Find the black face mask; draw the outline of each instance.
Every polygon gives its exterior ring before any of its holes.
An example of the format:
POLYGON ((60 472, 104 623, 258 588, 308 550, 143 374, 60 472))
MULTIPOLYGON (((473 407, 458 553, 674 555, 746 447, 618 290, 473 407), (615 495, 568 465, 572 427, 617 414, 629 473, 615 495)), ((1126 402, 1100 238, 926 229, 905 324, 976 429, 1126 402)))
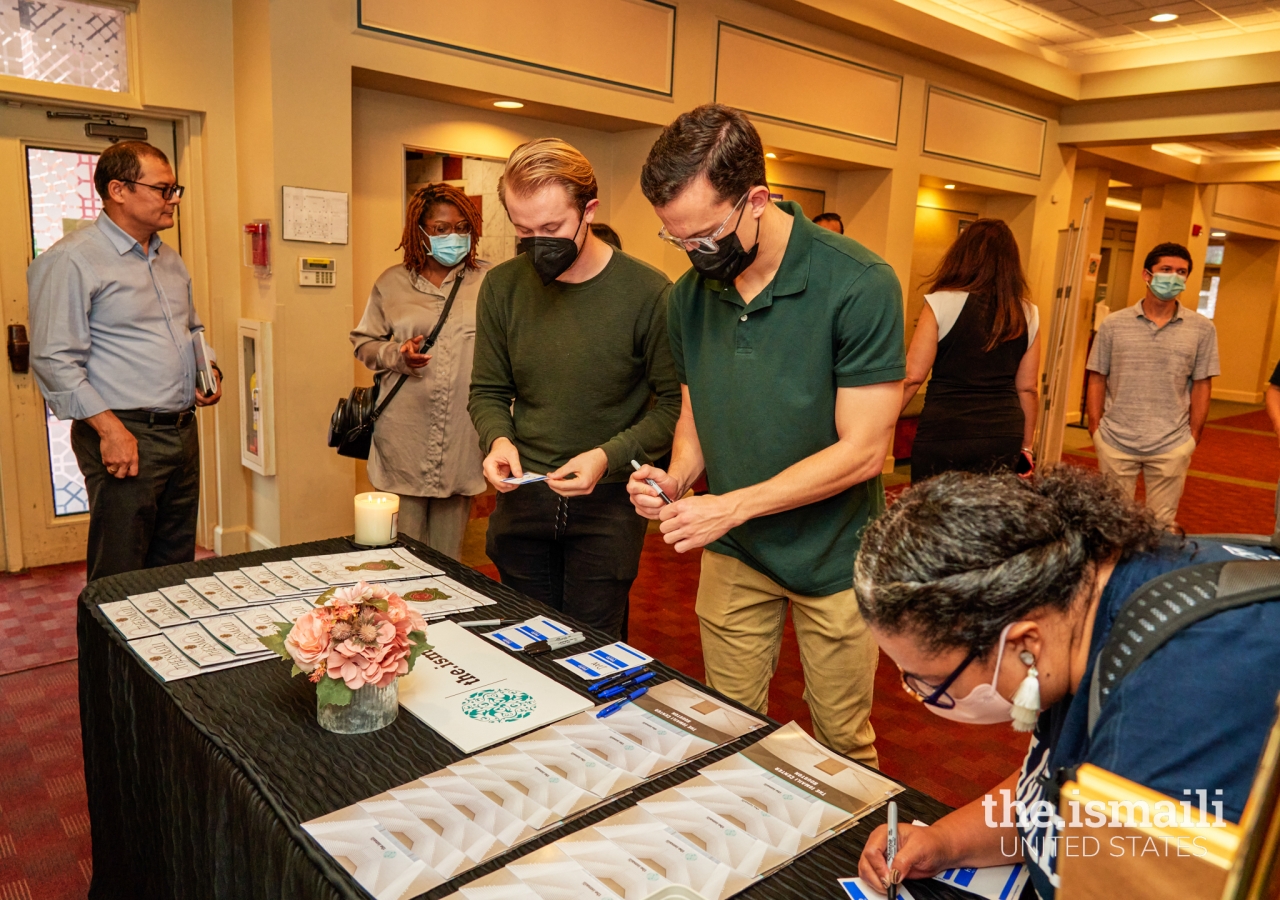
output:
MULTIPOLYGON (((757 231, 756 242, 749 251, 744 250, 740 240, 737 235, 737 222, 733 232, 723 239, 717 239, 717 250, 711 254, 695 250, 686 252, 693 267, 706 278, 730 284, 754 262, 759 248, 759 220, 756 219, 757 231)), ((739 217, 739 223, 746 210, 745 205, 739 217)))
POLYGON ((518 246, 519 251, 527 255, 532 263, 544 286, 548 286, 572 266, 580 251, 575 239, 582 228, 583 216, 572 238, 535 236, 519 239, 518 246))

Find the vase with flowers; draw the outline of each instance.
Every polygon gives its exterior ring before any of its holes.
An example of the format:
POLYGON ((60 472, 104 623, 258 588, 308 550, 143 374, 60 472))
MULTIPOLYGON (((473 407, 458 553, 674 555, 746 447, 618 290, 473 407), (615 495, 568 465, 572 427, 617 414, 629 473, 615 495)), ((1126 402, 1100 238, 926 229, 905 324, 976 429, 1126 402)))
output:
POLYGON ((329 731, 347 734, 371 732, 392 723, 398 711, 397 678, 410 672, 418 656, 431 648, 426 642, 426 624, 421 615, 385 585, 361 582, 347 587, 329 589, 317 598, 315 608, 299 617, 292 625, 281 623, 277 634, 259 638, 266 646, 294 664, 293 675, 306 674, 316 686, 318 724, 329 731))

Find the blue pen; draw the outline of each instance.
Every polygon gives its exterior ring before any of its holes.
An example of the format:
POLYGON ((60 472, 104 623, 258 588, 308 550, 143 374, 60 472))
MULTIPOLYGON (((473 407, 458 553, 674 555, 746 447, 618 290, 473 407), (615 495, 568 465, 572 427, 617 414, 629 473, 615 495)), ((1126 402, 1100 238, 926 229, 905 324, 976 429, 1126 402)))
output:
POLYGON ((603 691, 598 694, 598 699, 603 700, 610 699, 628 691, 643 683, 656 677, 656 673, 648 672, 603 691))
POLYGON ((595 693, 603 689, 613 687, 623 682, 648 669, 648 664, 627 669, 602 679, 588 686, 589 691, 595 693))
POLYGON ((623 699, 612 704, 606 707, 595 715, 597 719, 608 717, 621 709, 626 704, 637 699, 647 693, 648 687, 640 687, 623 699))

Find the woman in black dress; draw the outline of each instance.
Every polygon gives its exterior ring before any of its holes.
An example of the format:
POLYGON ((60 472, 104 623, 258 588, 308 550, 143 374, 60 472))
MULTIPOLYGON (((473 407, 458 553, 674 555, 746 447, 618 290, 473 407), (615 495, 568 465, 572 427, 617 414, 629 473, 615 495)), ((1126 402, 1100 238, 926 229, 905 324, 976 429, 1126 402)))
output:
POLYGON ((1027 300, 1028 288, 1014 236, 1004 220, 980 219, 972 223, 950 247, 935 275, 907 355, 903 409, 932 372, 911 456, 912 483, 950 469, 986 473, 1003 468, 1029 471, 1032 463, 1031 448, 1037 421, 1040 350, 1037 308, 1027 300))

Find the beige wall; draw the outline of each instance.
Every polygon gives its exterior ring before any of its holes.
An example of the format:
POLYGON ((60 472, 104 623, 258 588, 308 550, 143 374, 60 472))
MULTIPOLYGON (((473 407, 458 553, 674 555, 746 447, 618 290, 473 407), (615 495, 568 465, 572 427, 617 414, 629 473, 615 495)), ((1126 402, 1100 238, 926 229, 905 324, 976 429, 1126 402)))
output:
POLYGON ((1214 380, 1213 394, 1216 398, 1252 403, 1261 402, 1263 388, 1274 364, 1270 347, 1280 285, 1280 242, 1264 239, 1231 237, 1227 241, 1220 273, 1220 281, 1214 321, 1218 335, 1222 375, 1214 380))

